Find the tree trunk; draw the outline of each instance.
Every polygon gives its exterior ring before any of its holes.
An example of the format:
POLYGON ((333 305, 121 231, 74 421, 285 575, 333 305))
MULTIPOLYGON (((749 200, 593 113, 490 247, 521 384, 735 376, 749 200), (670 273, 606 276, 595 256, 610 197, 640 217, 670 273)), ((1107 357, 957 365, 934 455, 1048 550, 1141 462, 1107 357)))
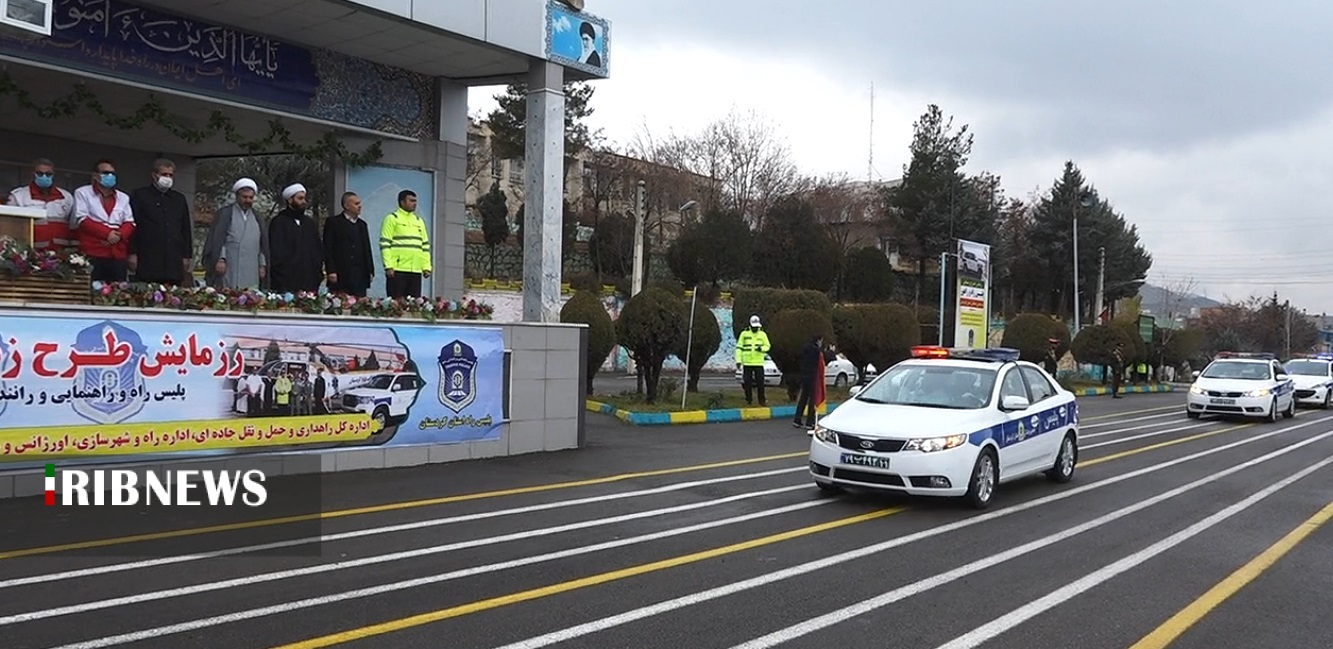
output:
POLYGON ((687 392, 697 393, 700 391, 698 385, 699 380, 702 367, 692 367, 688 368, 688 373, 687 392))

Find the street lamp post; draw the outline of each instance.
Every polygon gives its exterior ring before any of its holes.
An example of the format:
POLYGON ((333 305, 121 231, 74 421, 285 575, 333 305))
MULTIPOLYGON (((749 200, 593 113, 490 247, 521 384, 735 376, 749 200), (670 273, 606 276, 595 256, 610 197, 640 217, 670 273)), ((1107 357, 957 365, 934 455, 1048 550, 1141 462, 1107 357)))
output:
POLYGON ((1075 206, 1073 212, 1073 300, 1074 333, 1076 336, 1081 329, 1081 318, 1079 262, 1078 239, 1078 209, 1080 205, 1084 208, 1089 208, 1094 204, 1091 194, 1086 192, 1081 195, 1079 202, 1075 206))

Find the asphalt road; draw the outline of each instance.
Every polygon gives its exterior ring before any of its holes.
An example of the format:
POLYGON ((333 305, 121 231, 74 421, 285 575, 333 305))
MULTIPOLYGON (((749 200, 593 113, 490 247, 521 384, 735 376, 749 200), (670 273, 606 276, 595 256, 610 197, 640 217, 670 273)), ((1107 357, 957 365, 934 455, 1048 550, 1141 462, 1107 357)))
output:
MULTIPOLYGON (((0 553, 0 645, 7 649, 46 647, 447 649, 626 648, 696 649, 838 648, 1150 649, 1328 648, 1333 645, 1333 627, 1326 623, 1333 595, 1333 529, 1310 521, 1333 497, 1333 412, 1308 411, 1274 424, 1186 420, 1178 393, 1082 399, 1082 458, 1073 483, 1058 486, 1040 478, 1002 487, 991 509, 981 514, 954 503, 867 495, 821 497, 803 470, 807 436, 783 421, 646 429, 631 428, 602 417, 590 418, 590 449, 556 454, 326 476, 326 509, 407 503, 391 510, 341 516, 325 522, 321 557, 255 556, 232 549, 254 542, 250 531, 110 543, 133 546, 137 559, 36 550, 21 557, 0 553), (453 495, 451 502, 424 505, 410 501, 453 495)), ((45 510, 0 504, 4 526, 41 527, 45 510)), ((143 520, 110 521, 73 542, 148 531, 143 520)))

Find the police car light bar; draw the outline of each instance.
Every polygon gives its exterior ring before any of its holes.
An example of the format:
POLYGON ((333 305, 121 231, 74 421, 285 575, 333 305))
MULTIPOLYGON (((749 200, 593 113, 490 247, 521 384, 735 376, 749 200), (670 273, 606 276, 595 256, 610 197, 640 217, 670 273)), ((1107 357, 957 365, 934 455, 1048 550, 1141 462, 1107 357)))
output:
POLYGON ((1020 350, 1009 348, 950 348, 932 345, 923 345, 911 347, 911 357, 916 358, 945 358, 997 362, 1007 362, 1019 360, 1020 350))
POLYGON ((1217 358, 1244 358, 1253 359, 1278 360, 1275 354, 1264 352, 1239 352, 1223 351, 1218 354, 1217 358))
POLYGON ((1313 358, 1317 360, 1333 361, 1333 353, 1317 353, 1313 358))

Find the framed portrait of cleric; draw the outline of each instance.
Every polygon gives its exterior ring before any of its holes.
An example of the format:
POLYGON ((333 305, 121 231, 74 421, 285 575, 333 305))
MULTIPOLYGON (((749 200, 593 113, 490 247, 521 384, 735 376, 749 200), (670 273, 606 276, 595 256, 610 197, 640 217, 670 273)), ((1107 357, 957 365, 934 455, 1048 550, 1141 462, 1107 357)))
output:
POLYGON ((610 24, 607 20, 576 10, 557 0, 549 0, 547 5, 546 42, 546 56, 551 61, 604 78, 608 77, 609 61, 610 24))

